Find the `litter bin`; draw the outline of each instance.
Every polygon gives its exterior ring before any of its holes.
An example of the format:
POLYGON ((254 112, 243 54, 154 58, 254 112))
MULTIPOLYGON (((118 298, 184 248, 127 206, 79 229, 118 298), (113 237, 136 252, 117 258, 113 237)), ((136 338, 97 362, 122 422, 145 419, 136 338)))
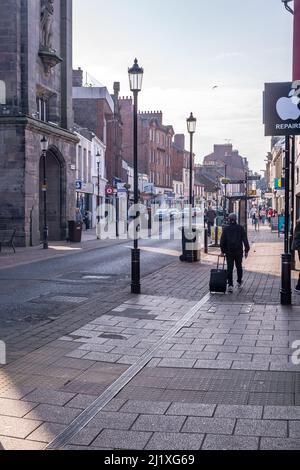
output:
POLYGON ((72 242, 81 242, 82 234, 82 222, 70 221, 68 222, 69 236, 69 241, 72 242))
POLYGON ((195 227, 189 228, 191 227, 181 227, 180 229, 182 233, 182 254, 179 261, 192 263, 201 261, 201 247, 199 239, 200 235, 200 230, 195 227), (192 244, 194 246, 188 246, 192 244))

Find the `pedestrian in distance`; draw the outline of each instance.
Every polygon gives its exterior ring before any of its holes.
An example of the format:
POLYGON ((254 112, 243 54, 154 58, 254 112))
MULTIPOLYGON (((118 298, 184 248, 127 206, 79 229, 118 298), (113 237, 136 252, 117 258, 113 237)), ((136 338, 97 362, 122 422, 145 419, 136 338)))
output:
MULTIPOLYGON (((300 219, 298 219, 296 225, 294 233, 293 241, 292 246, 292 251, 298 252, 299 260, 300 258, 300 219)), ((295 288, 295 292, 298 294, 300 294, 300 273, 299 276, 298 282, 295 288)))
POLYGON ((237 272, 237 278, 238 288, 241 289, 243 285, 243 269, 242 265, 244 253, 245 250, 245 258, 247 258, 250 250, 250 247, 245 229, 237 223, 237 216, 233 213, 229 215, 229 225, 224 228, 220 243, 222 255, 226 257, 227 261, 228 285, 228 292, 232 294, 234 285, 233 280, 234 265, 236 266, 237 272))
POLYGON ((80 208, 76 208, 75 213, 75 219, 76 223, 83 223, 83 219, 82 214, 80 210, 80 208))
POLYGON ((211 206, 209 206, 206 216, 207 218, 208 232, 208 236, 211 237, 211 230, 214 225, 217 215, 217 213, 213 210, 211 206))

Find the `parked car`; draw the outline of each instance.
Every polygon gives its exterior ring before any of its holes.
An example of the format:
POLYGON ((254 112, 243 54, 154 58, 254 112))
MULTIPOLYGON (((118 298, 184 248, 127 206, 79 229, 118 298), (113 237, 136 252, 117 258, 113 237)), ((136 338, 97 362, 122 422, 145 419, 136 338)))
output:
POLYGON ((166 209, 158 209, 155 214, 154 219, 155 221, 159 221, 168 220, 170 219, 170 215, 168 210, 166 209))
MULTIPOLYGON (((198 217, 202 215, 202 210, 200 208, 196 207, 192 208, 192 217, 198 217)), ((185 219, 186 217, 188 218, 190 214, 190 209, 186 207, 187 208, 184 208, 182 212, 182 215, 185 219)))
POLYGON ((180 211, 178 209, 174 208, 170 209, 169 208, 169 213, 170 219, 175 220, 180 219, 181 215, 180 211))

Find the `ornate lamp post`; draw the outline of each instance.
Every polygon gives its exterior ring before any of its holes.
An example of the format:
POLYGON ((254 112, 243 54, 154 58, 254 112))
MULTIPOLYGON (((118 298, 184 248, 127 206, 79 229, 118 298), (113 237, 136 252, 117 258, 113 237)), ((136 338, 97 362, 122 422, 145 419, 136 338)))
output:
POLYGON ((134 65, 128 70, 130 89, 133 93, 134 98, 133 121, 133 136, 134 158, 134 203, 136 212, 134 236, 134 247, 132 250, 132 277, 131 292, 134 294, 141 294, 140 273, 140 251, 138 247, 139 226, 138 223, 140 214, 137 208, 139 202, 138 179, 138 115, 137 117, 138 109, 138 94, 142 88, 143 76, 144 70, 138 64, 138 60, 135 58, 134 65))
POLYGON ((43 183, 42 187, 43 197, 43 214, 44 218, 43 231, 43 249, 48 249, 48 233, 47 212, 47 184, 46 163, 46 158, 49 145, 48 141, 44 135, 41 141, 42 160, 43 164, 43 183))
POLYGON ((196 131, 197 118, 196 120, 196 117, 195 119, 192 112, 190 116, 187 120, 187 128, 190 135, 190 176, 189 195, 189 199, 190 209, 192 213, 193 201, 193 150, 193 136, 196 131))

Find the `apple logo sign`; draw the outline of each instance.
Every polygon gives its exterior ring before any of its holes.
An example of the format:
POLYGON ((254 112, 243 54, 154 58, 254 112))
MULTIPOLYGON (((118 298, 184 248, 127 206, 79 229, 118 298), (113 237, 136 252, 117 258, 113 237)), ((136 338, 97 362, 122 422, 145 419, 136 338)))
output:
POLYGON ((283 97, 278 100, 276 105, 276 109, 279 116, 283 121, 290 120, 297 120, 300 116, 300 110, 298 106, 300 102, 300 98, 296 95, 296 90, 292 89, 289 94, 287 99, 287 97, 283 97))

